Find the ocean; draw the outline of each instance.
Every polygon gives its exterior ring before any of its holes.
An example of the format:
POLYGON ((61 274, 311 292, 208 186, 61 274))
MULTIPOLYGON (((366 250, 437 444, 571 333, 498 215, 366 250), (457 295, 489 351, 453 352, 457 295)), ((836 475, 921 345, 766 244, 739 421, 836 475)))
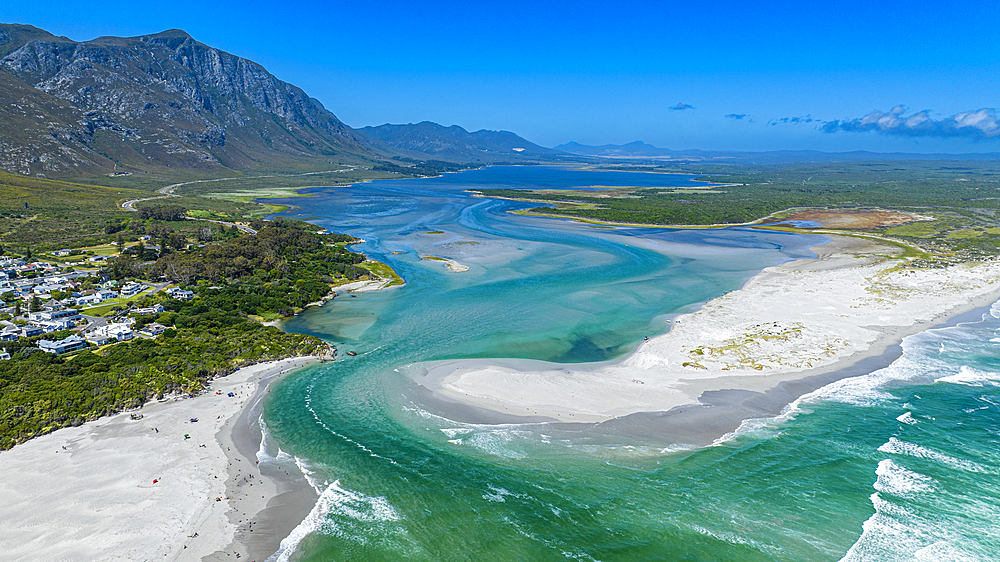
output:
POLYGON ((1000 530, 995 523, 1000 497, 1000 358, 1000 306, 974 321, 907 337, 901 358, 881 370, 828 385, 796 401, 778 417, 750 422, 706 448, 592 426, 558 427, 546 423, 479 425, 451 420, 421 401, 406 373, 426 361, 456 358, 521 358, 571 363, 615 360, 634 350, 643 337, 666 332, 672 317, 739 286, 764 267, 813 255, 809 247, 826 240, 821 236, 740 229, 607 228, 509 213, 535 204, 472 197, 466 190, 489 187, 690 186, 691 176, 569 170, 552 167, 493 167, 434 178, 382 181, 312 191, 313 198, 285 201, 298 206, 284 214, 365 239, 353 249, 390 264, 408 284, 380 292, 343 295, 286 323, 285 330, 319 335, 339 347, 340 360, 293 373, 272 389, 262 415, 267 434, 259 460, 302 470, 320 498, 310 514, 285 541, 273 560, 881 560, 997 560, 1000 530), (458 274, 426 256, 450 258, 470 268, 458 274))

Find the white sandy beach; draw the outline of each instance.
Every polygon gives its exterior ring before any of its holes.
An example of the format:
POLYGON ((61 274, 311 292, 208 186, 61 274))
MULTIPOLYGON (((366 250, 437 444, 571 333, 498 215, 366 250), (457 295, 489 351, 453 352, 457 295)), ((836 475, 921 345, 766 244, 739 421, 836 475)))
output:
POLYGON ((236 549, 227 558, 222 551, 234 540, 242 513, 258 513, 275 493, 275 484, 258 474, 245 485, 241 480, 256 472, 253 460, 237 458, 229 439, 232 422, 254 396, 258 383, 317 359, 306 357, 254 365, 212 382, 211 390, 193 398, 176 398, 148 404, 139 411, 144 418, 133 421, 127 412, 42 436, 0 453, 0 551, 4 560, 78 560, 82 561, 199 560, 216 552, 217 559, 235 559, 236 549))
POLYGON ((453 259, 436 256, 422 255, 421 258, 423 260, 440 262, 444 264, 448 270, 454 273, 459 273, 469 271, 469 267, 453 259))
POLYGON ((710 301, 697 311, 677 318, 668 334, 652 338, 624 360, 587 367, 545 364, 526 371, 515 363, 472 361, 433 362, 417 381, 441 398, 504 414, 537 417, 570 422, 599 422, 639 412, 660 412, 697 402, 704 391, 734 389, 764 392, 779 382, 843 368, 866 357, 877 355, 906 336, 939 324, 956 315, 989 304, 1000 298, 1000 261, 959 265, 941 269, 905 269, 905 260, 878 258, 892 249, 858 238, 834 237, 830 243, 813 248, 820 257, 767 268, 751 279, 743 288, 710 301))

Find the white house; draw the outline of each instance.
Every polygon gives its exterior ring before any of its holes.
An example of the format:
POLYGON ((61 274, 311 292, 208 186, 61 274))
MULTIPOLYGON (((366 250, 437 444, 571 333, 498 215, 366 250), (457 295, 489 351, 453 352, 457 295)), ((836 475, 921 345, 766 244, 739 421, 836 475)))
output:
POLYGON ((39 340, 38 345, 41 350, 49 353, 58 354, 66 353, 87 348, 88 344, 86 340, 78 335, 72 335, 62 340, 53 341, 49 340, 39 340))
POLYGON ((64 319, 36 322, 37 326, 42 328, 45 333, 50 333, 63 330, 67 330, 75 326, 74 322, 64 319))
POLYGON ((71 322, 75 322, 81 320, 82 318, 77 309, 65 309, 61 310, 54 310, 28 313, 29 322, 35 322, 59 320, 67 320, 71 322))
POLYGON ((120 292, 123 297, 130 297, 136 295, 144 290, 144 286, 142 284, 131 282, 123 286, 120 292))
POLYGON ((80 297, 76 300, 76 306, 86 306, 99 304, 102 300, 101 297, 96 294, 91 295, 87 295, 80 297))
POLYGON ((86 340, 94 344, 99 346, 115 342, 116 340, 105 333, 101 332, 92 332, 85 335, 86 340))
POLYGON ((155 322, 144 327, 140 330, 140 334, 153 337, 157 336, 163 333, 166 328, 167 327, 163 325, 155 322))
POLYGON ((194 295, 193 291, 188 291, 175 287, 166 290, 166 293, 171 297, 175 299, 182 300, 190 300, 194 295))
POLYGON ((128 323, 118 323, 116 324, 110 324, 96 328, 86 334, 87 339, 100 345, 114 341, 127 341, 133 339, 135 335, 128 323))

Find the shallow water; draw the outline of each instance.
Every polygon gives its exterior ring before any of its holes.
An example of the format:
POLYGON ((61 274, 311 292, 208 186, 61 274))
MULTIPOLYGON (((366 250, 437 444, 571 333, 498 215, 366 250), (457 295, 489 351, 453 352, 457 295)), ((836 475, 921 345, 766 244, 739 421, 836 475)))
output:
POLYGON ((1000 548, 992 520, 997 504, 998 381, 997 320, 924 333, 905 340, 903 357, 887 369, 820 389, 775 420, 758 422, 717 446, 692 450, 659 440, 553 428, 545 424, 488 426, 457 423, 436 415, 412 400, 405 367, 415 362, 456 357, 510 357, 568 362, 610 360, 632 350, 644 336, 665 332, 670 316, 739 286, 760 268, 812 254, 807 247, 823 237, 759 232, 748 229, 690 230, 599 228, 557 220, 516 216, 506 211, 535 205, 470 197, 463 190, 489 186, 682 185, 688 178, 634 173, 596 173, 540 168, 489 168, 430 179, 386 181, 322 190, 290 214, 366 239, 356 249, 392 265, 408 282, 403 288, 340 297, 291 321, 285 329, 316 334, 336 344, 344 359, 299 372, 274 387, 264 413, 274 462, 298 462, 322 497, 276 558, 312 560, 652 560, 989 560, 1000 548), (468 272, 454 273, 422 254, 450 258, 470 267, 468 272))

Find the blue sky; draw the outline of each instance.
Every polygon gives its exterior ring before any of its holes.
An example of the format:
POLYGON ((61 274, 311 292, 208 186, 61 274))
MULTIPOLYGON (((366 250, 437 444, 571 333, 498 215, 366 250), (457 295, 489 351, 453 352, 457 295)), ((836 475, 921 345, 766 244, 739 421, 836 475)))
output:
POLYGON ((259 62, 278 77, 303 88, 352 127, 431 120, 445 125, 511 130, 538 144, 550 146, 574 140, 586 144, 623 143, 640 140, 662 147, 731 150, 813 149, 924 152, 1000 152, 998 85, 1000 81, 1000 2, 779 2, 393 2, 300 2, 293 6, 274 2, 69 2, 6 0, 0 6, 0 22, 31 24, 78 41, 104 35, 135 36, 178 27, 207 44, 259 62))

